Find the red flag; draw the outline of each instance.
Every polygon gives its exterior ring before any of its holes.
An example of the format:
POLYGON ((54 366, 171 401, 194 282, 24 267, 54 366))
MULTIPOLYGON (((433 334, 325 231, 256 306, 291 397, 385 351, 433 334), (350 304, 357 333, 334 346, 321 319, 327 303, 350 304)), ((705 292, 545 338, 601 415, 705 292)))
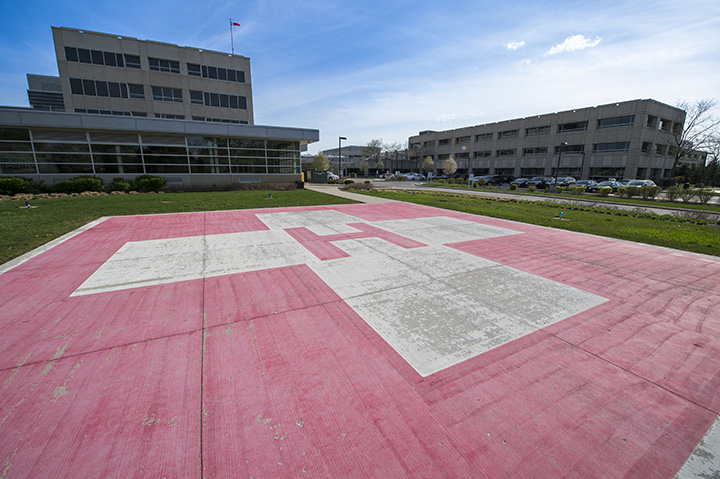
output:
POLYGON ((242 25, 238 24, 240 23, 232 22, 232 26, 233 25, 240 27, 242 25))

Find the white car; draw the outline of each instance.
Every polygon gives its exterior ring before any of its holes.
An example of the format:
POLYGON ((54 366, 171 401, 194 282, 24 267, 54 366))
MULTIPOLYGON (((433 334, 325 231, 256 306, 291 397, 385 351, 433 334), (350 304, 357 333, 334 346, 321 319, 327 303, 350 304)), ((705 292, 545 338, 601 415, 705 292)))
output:
POLYGON ((339 180, 340 178, 339 176, 329 171, 327 173, 327 178, 330 180, 339 180))
POLYGON ((403 173, 402 175, 406 177, 407 180, 414 181, 420 181, 425 180, 425 176, 419 173, 411 172, 409 173, 403 173))

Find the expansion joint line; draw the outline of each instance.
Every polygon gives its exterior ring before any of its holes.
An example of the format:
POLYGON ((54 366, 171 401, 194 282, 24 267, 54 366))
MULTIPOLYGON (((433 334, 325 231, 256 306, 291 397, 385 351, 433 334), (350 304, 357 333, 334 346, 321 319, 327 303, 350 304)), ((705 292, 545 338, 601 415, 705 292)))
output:
POLYGON ((199 460, 200 468, 200 479, 204 479, 204 442, 203 438, 205 413, 204 396, 204 380, 205 358, 206 334, 206 326, 205 322, 206 312, 205 306, 206 288, 206 274, 207 254, 208 254, 206 230, 207 226, 206 222, 207 220, 206 215, 203 215, 203 242, 202 246, 203 250, 202 259, 202 279, 201 318, 201 352, 200 375, 200 405, 199 409, 200 421, 200 432, 199 430, 200 442, 199 460))

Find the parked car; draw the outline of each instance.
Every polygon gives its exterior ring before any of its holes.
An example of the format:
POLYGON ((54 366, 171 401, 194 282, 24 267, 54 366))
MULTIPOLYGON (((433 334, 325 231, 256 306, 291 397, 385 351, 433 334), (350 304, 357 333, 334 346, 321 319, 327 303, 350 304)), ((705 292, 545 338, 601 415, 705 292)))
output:
POLYGON ((435 180, 443 179, 447 179, 450 178, 446 175, 442 174, 443 175, 432 176, 432 179, 435 180))
POLYGON ((406 179, 412 181, 420 181, 425 180, 425 176, 419 173, 411 172, 407 172, 409 173, 402 173, 401 175, 405 176, 406 179))
POLYGON ((577 180, 572 186, 582 187, 589 188, 598 184, 595 180, 577 180))
POLYGON ((542 177, 533 177, 528 181, 527 186, 535 186, 538 188, 545 188, 549 186, 554 180, 554 178, 542 177))
POLYGON ((332 172, 328 171, 327 172, 327 178, 330 180, 339 180, 340 178, 340 177, 332 172))
POLYGON ((611 187, 614 194, 620 186, 621 188, 623 185, 617 181, 610 180, 608 181, 603 181, 591 187, 588 187, 586 191, 592 193, 598 192, 600 188, 607 187, 611 187))
POLYGON ((528 183, 530 180, 527 178, 517 178, 510 183, 511 185, 514 184, 518 186, 523 188, 527 187, 528 183))
POLYGON ((648 187, 653 187, 658 186, 651 180, 632 180, 627 183, 627 186, 648 187))
POLYGON ((558 186, 567 187, 574 184, 576 181, 576 179, 568 176, 569 177, 558 177, 555 186, 558 186))
POLYGON ((501 185, 509 180, 503 175, 495 174, 497 175, 490 175, 482 176, 481 178, 485 180, 486 184, 499 185, 501 185))

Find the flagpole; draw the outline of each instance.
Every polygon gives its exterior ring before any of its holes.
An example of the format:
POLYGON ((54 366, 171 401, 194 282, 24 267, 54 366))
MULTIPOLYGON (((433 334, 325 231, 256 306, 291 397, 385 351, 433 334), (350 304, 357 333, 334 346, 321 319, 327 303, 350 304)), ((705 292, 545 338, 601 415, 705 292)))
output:
POLYGON ((233 30, 233 23, 231 17, 230 19, 230 23, 231 41, 231 51, 234 56, 234 47, 233 30))

